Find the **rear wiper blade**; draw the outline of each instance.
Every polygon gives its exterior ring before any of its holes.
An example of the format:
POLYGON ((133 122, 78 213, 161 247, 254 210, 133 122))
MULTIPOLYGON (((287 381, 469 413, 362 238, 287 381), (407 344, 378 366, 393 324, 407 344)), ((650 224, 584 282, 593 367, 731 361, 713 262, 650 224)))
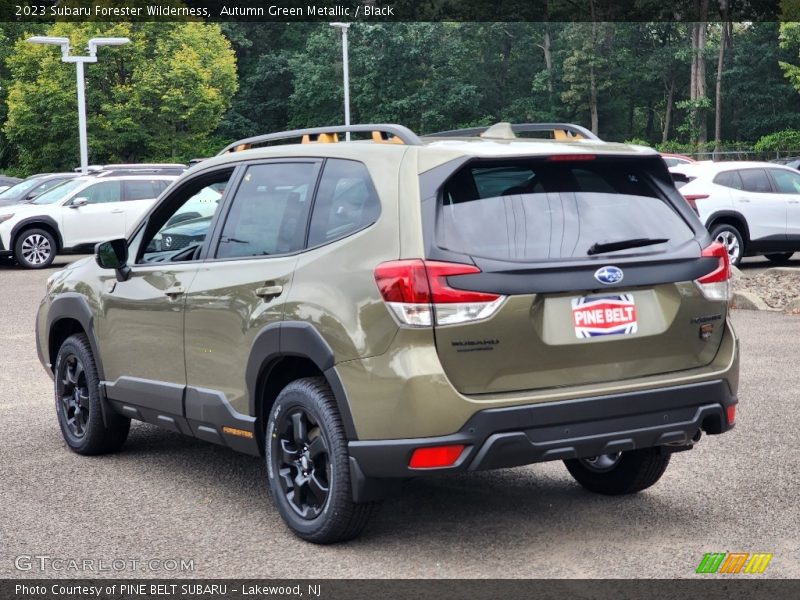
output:
POLYGON ((625 249, 641 247, 664 243, 670 240, 667 238, 636 238, 632 239, 609 242, 596 242, 587 250, 587 255, 593 255, 621 250, 625 249))

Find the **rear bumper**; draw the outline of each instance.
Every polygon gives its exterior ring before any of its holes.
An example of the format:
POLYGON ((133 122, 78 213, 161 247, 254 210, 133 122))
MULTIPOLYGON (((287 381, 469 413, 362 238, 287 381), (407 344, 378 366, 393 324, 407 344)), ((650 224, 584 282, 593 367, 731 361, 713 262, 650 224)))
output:
POLYGON ((458 433, 439 437, 391 440, 350 441, 349 450, 354 469, 354 478, 402 478, 429 474, 513 467, 538 462, 585 457, 657 446, 687 446, 700 430, 714 435, 732 429, 725 408, 738 402, 726 379, 705 382, 619 394, 564 401, 483 410, 475 413, 458 433), (433 469, 408 469, 410 456, 417 447, 462 444, 467 446, 453 467, 433 469))

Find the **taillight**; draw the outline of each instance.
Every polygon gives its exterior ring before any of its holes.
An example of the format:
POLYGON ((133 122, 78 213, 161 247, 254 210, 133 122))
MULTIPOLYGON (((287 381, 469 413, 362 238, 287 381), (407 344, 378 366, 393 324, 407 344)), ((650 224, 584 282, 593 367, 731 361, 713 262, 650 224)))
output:
POLYGON ((714 242, 702 251, 702 257, 714 257, 718 258, 718 265, 715 270, 699 279, 695 282, 706 299, 718 301, 730 301, 732 292, 730 282, 731 273, 730 268, 730 260, 726 247, 717 242, 714 242))
POLYGON ((506 296, 496 294, 457 289, 449 286, 447 278, 451 276, 475 274, 481 272, 479 268, 473 265, 409 259, 389 262, 378 265, 375 270, 375 279, 383 299, 402 324, 417 327, 429 327, 435 322, 439 325, 456 324, 488 318, 499 308, 506 296))
POLYGON ((697 212, 697 207, 696 203, 698 199, 699 200, 710 198, 708 194, 685 194, 684 198, 691 207, 697 212))

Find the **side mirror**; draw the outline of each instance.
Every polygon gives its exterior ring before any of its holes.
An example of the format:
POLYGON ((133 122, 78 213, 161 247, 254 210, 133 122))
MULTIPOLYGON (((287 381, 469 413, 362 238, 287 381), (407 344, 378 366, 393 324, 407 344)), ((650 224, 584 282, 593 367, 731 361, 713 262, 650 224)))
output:
POLYGON ((131 271, 127 265, 128 257, 128 244, 126 239, 117 239, 96 244, 94 254, 96 263, 103 269, 114 269, 117 273, 117 280, 121 282, 128 279, 131 271))
POLYGON ((84 197, 78 197, 74 199, 73 199, 69 206, 73 209, 76 209, 87 204, 88 204, 88 198, 84 197))

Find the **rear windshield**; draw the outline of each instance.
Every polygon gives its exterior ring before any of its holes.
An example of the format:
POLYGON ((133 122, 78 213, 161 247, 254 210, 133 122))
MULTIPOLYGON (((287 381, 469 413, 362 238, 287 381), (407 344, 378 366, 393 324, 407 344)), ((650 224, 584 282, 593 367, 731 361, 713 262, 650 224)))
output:
POLYGON ((611 161, 605 160, 552 162, 540 161, 493 163, 471 163, 455 174, 445 185, 437 225, 437 244, 447 250, 487 258, 532 261, 550 259, 585 258, 594 245, 643 238, 668 241, 646 246, 614 251, 614 254, 657 252, 682 244, 694 237, 692 229, 662 196, 646 173, 641 161, 611 161))

